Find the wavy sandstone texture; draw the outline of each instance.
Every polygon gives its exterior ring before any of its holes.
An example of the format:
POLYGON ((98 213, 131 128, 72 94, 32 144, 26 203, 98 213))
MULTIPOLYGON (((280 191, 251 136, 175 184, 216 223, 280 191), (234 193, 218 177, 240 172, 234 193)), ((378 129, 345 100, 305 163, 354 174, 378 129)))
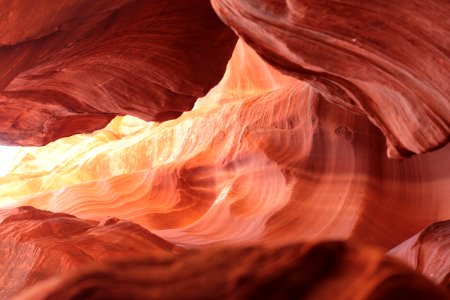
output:
POLYGON ((268 1, 208 0, 96 1, 78 0, 0 1, 0 140, 8 144, 47 146, 20 148, 6 175, 0 178, 0 296, 21 299, 355 299, 449 299, 443 287, 448 287, 449 262, 450 179, 449 112, 449 24, 445 13, 450 7, 446 1, 324 1, 310 0, 268 1), (213 7, 223 20, 244 39, 236 42, 236 35, 214 14, 213 7), (389 160, 413 154, 421 154, 401 161, 389 160))
POLYGON ((422 277, 396 262, 385 257, 383 253, 372 249, 338 242, 329 242, 316 244, 300 244, 277 248, 250 247, 246 248, 214 249, 187 252, 178 256, 169 256, 162 258, 145 259, 105 264, 45 282, 14 298, 18 300, 69 299, 318 299, 362 299, 385 300, 410 299, 448 299, 444 291, 439 289, 422 277))
POLYGON ((434 223, 428 226, 419 233, 389 251, 388 254, 399 259, 436 282, 445 286, 450 289, 450 220, 434 223))
POLYGON ((355 1, 351 0, 328 1, 322 0, 250 0, 212 0, 212 4, 222 20, 232 28, 269 63, 286 73, 305 81, 322 93, 327 100, 353 111, 365 114, 386 136, 388 143, 388 156, 396 158, 419 154, 444 146, 450 138, 450 46, 448 13, 450 9, 450 2, 446 0, 355 1))
POLYGON ((214 13, 208 0, 94 1, 80 0, 6 1, 0 2, 0 70, 8 70, 0 73, 0 140, 1 144, 33 146, 43 145, 62 137, 103 128, 116 115, 133 115, 146 120, 162 121, 178 117, 183 111, 190 110, 198 97, 205 95, 220 79, 233 49, 236 38, 232 31, 223 25, 214 13), (26 26, 21 25, 26 20, 26 26))
POLYGON ((24 149, 10 175, 4 178, 1 190, 4 206, 30 205, 43 209, 69 213, 83 218, 94 219, 111 216, 135 222, 167 240, 186 247, 195 247, 211 244, 228 244, 253 243, 276 244, 328 239, 354 239, 389 249, 417 233, 430 223, 450 218, 450 169, 450 147, 399 162, 386 159, 383 134, 365 118, 329 103, 307 85, 283 75, 272 69, 244 44, 239 42, 222 82, 197 104, 193 111, 184 113, 180 118, 160 124, 144 122, 128 118, 115 120, 107 128, 92 135, 75 136, 55 142, 44 148, 24 149))
POLYGON ((0 299, 8 299, 24 288, 55 275, 77 269, 83 265, 115 259, 122 259, 130 257, 144 257, 179 252, 180 248, 152 234, 143 228, 130 222, 113 218, 106 218, 100 222, 96 221, 79 219, 71 215, 38 210, 31 207, 21 207, 11 210, 0 210, 0 258, 2 262, 0 266, 0 280, 1 284, 0 299))

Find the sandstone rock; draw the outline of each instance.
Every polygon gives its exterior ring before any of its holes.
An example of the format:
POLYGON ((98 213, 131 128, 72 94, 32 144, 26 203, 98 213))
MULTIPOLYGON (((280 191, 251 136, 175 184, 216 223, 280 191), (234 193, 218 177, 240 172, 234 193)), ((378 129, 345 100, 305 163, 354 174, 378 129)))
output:
POLYGON ((271 0, 212 0, 213 6, 222 19, 242 38, 272 65, 286 73, 308 82, 328 100, 356 112, 365 114, 385 135, 389 145, 388 156, 392 158, 405 157, 430 151, 443 146, 449 141, 450 131, 450 40, 448 36, 450 26, 447 15, 450 10, 450 2, 439 0, 364 1, 346 0, 333 1, 313 0, 271 0))
POLYGON ((251 49, 239 42, 223 81, 206 96, 198 101, 194 109, 177 119, 160 124, 143 122, 132 118, 117 119, 98 134, 76 136, 58 141, 43 148, 23 149, 11 174, 0 180, 0 206, 32 205, 37 208, 70 213, 82 218, 95 219, 111 216, 132 221, 171 242, 190 248, 213 244, 237 244, 258 243, 276 245, 297 242, 333 239, 353 239, 381 247, 388 250, 410 237, 432 222, 450 218, 450 169, 450 147, 399 162, 386 159, 386 146, 382 133, 364 117, 330 103, 307 85, 278 72, 262 61, 251 49))
POLYGON ((116 259, 132 258, 167 255, 180 251, 182 249, 164 240, 133 223, 115 218, 106 218, 101 222, 76 218, 71 215, 40 210, 30 207, 19 207, 11 210, 0 210, 0 281, 1 285, 0 298, 8 299, 23 289, 43 280, 58 274, 77 269, 81 266, 116 259))
POLYGON ((148 120, 162 121, 175 118, 185 111, 191 109, 197 98, 203 96, 220 80, 237 38, 215 15, 208 0, 108 1, 65 0, 56 2, 48 0, 38 2, 26 0, 18 2, 0 1, 0 25, 2 29, 0 37, 0 140, 2 144, 29 146, 43 145, 62 137, 103 128, 116 115, 132 115, 148 120))
POLYGON ((450 220, 431 224, 414 236, 389 251, 388 254, 399 259, 428 277, 437 283, 445 286, 450 289, 450 220))
POLYGON ((212 0, 215 11, 243 40, 238 41, 227 67, 237 36, 222 23, 208 0, 107 0, 15 1, 0 0, 0 143, 19 145, 47 145, 20 149, 6 175, 0 178, 0 298, 36 299, 449 299, 443 286, 449 286, 449 226, 450 212, 450 148, 449 141, 450 107, 450 50, 449 1, 259 0, 212 0), (398 162, 387 158, 395 158, 418 155, 398 162))
POLYGON ((268 248, 259 247, 208 249, 197 251, 190 251, 178 256, 117 262, 105 264, 56 278, 36 286, 14 298, 24 300, 63 299, 318 299, 322 300, 331 299, 384 299, 449 299, 444 291, 421 276, 383 255, 383 253, 369 248, 337 242, 314 244, 299 244, 276 248, 268 248))

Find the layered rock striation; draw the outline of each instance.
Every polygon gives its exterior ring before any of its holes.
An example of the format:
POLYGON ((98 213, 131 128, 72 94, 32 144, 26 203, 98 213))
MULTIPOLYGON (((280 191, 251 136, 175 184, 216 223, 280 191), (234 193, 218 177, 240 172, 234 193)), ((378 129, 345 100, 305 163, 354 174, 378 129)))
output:
POLYGON ((389 249, 417 233, 430 223, 450 218, 450 191, 449 148, 398 162, 390 160, 385 155, 386 146, 382 133, 364 117, 330 103, 308 85, 279 73, 261 60, 243 43, 239 42, 222 82, 196 104, 196 108, 177 119, 160 124, 143 122, 128 118, 115 120, 106 129, 91 135, 76 136, 58 141, 44 148, 24 149, 18 157, 17 163, 0 188, 4 206, 30 205, 43 209, 69 213, 83 218, 94 219, 111 216, 133 221, 171 242, 188 247, 216 244, 264 243, 277 244, 328 239, 354 239, 389 249))
POLYGON ((3 145, 40 146, 60 138, 83 132, 90 132, 104 127, 117 115, 133 115, 146 120, 163 121, 175 118, 185 111, 191 109, 197 99, 207 93, 221 78, 234 46, 236 38, 232 31, 223 25, 213 11, 208 0, 133 1, 127 0, 107 1, 68 0, 56 2, 48 0, 37 2, 27 0, 19 2, 1 1, 0 24, 0 70, 6 70, 0 73, 0 141, 3 145), (27 21, 26 26, 17 27, 23 20, 27 21))
POLYGON ((415 1, 364 1, 344 0, 334 1, 312 0, 267 1, 263 0, 212 0, 213 6, 221 18, 226 23, 270 64, 286 73, 307 82, 321 93, 327 100, 352 111, 366 115, 385 134, 388 144, 388 156, 392 158, 406 157, 426 152, 443 146, 449 141, 450 131, 450 82, 450 42, 447 35, 450 30, 447 14, 450 9, 450 2, 441 0, 415 1))
POLYGON ((450 288, 450 220, 431 224, 415 235, 389 251, 388 254, 404 262, 411 267, 425 275, 437 283, 450 288))
POLYGON ((0 1, 0 144, 37 146, 20 148, 6 175, 0 178, 0 298, 33 299, 376 299, 448 299, 449 270, 450 168, 449 124, 450 26, 445 13, 450 7, 448 1, 318 1, 209 0, 99 1, 76 0, 0 1))

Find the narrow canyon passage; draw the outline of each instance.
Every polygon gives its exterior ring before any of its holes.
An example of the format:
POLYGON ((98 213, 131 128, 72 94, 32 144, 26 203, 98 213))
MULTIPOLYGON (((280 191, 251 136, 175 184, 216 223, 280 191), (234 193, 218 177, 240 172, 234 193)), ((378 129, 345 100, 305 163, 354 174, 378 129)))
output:
POLYGON ((443 0, 415 1, 303 1, 224 0, 166 1, 90 1, 80 0, 29 2, 29 12, 20 4, 1 1, 0 65, 6 70, 0 76, 0 143, 22 147, 0 147, 0 299, 268 299, 448 299, 450 283, 450 145, 446 145, 450 135, 450 62, 450 22, 437 17, 450 5, 443 0), (26 17, 33 26, 25 31, 17 22, 26 17))

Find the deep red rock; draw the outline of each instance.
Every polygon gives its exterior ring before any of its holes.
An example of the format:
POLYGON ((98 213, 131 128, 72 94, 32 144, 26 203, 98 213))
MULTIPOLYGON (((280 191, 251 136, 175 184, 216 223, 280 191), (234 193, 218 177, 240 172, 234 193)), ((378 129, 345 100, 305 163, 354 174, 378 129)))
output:
POLYGON ((198 97, 202 96, 220 80, 237 38, 232 31, 223 25, 214 13, 208 0, 107 1, 66 0, 57 2, 48 0, 40 2, 24 1, 7 4, 1 1, 0 24, 5 30, 0 35, 0 122, 0 143, 14 145, 42 145, 59 138, 82 132, 89 132, 103 127, 116 115, 133 115, 146 120, 164 121, 179 116, 183 111, 190 110, 198 97))
POLYGON ((288 1, 272 0, 211 0, 219 16, 268 62, 284 72, 307 82, 322 93, 326 99, 354 111, 364 114, 381 129, 388 141, 388 156, 397 158, 426 152, 447 144, 450 136, 450 47, 448 13, 450 9, 450 2, 445 0, 430 0, 368 1, 346 0, 331 1, 317 0, 292 0, 288 1))
POLYGON ((445 286, 450 290, 450 220, 437 222, 428 226, 416 235, 392 249, 387 253, 399 259, 405 263, 428 277, 437 283, 445 286))
POLYGON ((330 299, 370 299, 374 300, 421 299, 449 299, 444 291, 413 271, 386 257, 383 253, 373 249, 339 242, 327 242, 315 244, 297 244, 279 248, 250 247, 213 249, 187 252, 177 256, 126 261, 105 264, 62 276, 38 285, 15 298, 23 300, 54 299, 60 300, 71 299, 303 299, 325 300, 330 299))
POLYGON ((61 273, 77 269, 81 266, 114 259, 134 258, 152 255, 159 256, 181 251, 182 249, 162 239, 136 224, 115 218, 106 218, 101 222, 76 218, 72 215, 39 210, 26 206, 10 210, 0 210, 0 281, 1 285, 0 294, 0 299, 6 299, 13 296, 23 289, 37 282, 61 273))
MULTIPOLYGON (((195 103, 194 109, 171 121, 151 123, 131 117, 116 117, 107 127, 94 133, 68 137, 42 147, 20 150, 6 177, 0 177, 0 208, 28 206, 73 214, 55 213, 24 207, 0 211, 0 297, 8 298, 27 288, 17 299, 321 299, 446 299, 445 290, 435 283, 448 285, 448 222, 435 223, 404 243, 400 243, 432 222, 450 218, 450 145, 432 153, 421 154, 447 143, 449 132, 449 23, 445 15, 450 6, 445 0, 418 1, 214 0, 215 9, 264 59, 291 77, 272 68, 243 43, 239 41, 221 82, 195 103), (399 162, 386 158, 386 137, 389 157, 422 154, 399 162), (415 271, 381 252, 398 245, 388 253, 409 264, 415 271), (378 246, 378 251, 358 243, 378 246)), ((234 34, 220 23, 207 0, 97 1, 80 0, 0 1, 0 140, 14 144, 31 145, 43 144, 63 136, 103 127, 114 115, 131 114, 149 120, 168 120, 191 108, 196 98, 205 94, 221 76, 235 40, 234 34)))

